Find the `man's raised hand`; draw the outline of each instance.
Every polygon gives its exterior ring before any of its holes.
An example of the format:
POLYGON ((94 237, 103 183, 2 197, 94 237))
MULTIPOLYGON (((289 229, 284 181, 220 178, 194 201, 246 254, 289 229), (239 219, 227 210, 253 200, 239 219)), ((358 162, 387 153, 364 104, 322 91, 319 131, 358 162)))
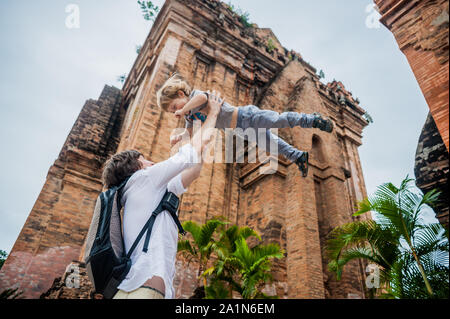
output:
POLYGON ((211 93, 209 90, 207 92, 209 96, 208 103, 209 111, 217 112, 216 113, 217 115, 220 111, 220 109, 225 101, 225 99, 221 99, 220 96, 220 92, 216 92, 214 89, 211 93))
POLYGON ((173 146, 178 143, 178 142, 182 140, 182 136, 180 133, 179 135, 175 135, 170 137, 170 142, 171 146, 173 146))
POLYGON ((179 118, 185 115, 185 111, 182 109, 178 110, 173 114, 178 118, 179 118))

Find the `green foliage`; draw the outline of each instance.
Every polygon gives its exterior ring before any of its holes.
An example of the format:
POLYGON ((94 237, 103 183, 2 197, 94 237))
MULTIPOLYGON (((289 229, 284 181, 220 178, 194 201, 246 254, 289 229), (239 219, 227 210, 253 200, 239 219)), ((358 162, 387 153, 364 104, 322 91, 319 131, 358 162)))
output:
MULTIPOLYGON (((226 223, 218 219, 212 219, 207 221, 204 225, 200 225, 192 221, 187 221, 182 224, 186 232, 190 233, 192 238, 178 241, 178 251, 190 262, 194 260, 198 261, 200 266, 198 276, 198 285, 200 285, 201 275, 206 267, 214 248, 216 241, 213 237, 217 227, 226 223)), ((206 286, 206 279, 204 282, 204 286, 206 286)))
POLYGON ((425 207, 434 205, 438 202, 439 193, 433 190, 424 195, 420 195, 412 190, 410 185, 413 180, 406 177, 398 188, 391 183, 387 183, 378 187, 374 195, 364 200, 358 204, 359 210, 353 215, 357 216, 369 212, 375 212, 377 216, 376 220, 360 221, 343 225, 334 229, 330 234, 327 244, 328 255, 330 259, 329 268, 340 279, 345 265, 350 261, 356 259, 363 259, 380 267, 380 282, 387 293, 382 294, 379 298, 448 298, 449 294, 449 242, 444 229, 439 223, 426 224, 422 222, 421 216, 425 207))
POLYGON ((324 74, 323 70, 320 70, 318 75, 319 77, 319 79, 321 79, 325 78, 325 72, 324 74))
POLYGON ((240 22, 247 28, 252 27, 252 23, 249 20, 249 13, 247 12, 243 12, 245 13, 242 13, 239 17, 240 22))
POLYGON ((124 83, 127 77, 127 74, 122 74, 124 75, 121 75, 117 77, 117 81, 121 83, 124 83))
POLYGON ((143 16, 145 20, 152 21, 154 22, 156 17, 159 12, 159 7, 154 5, 152 2, 153 1, 137 1, 137 2, 140 6, 143 16))
MULTIPOLYGON (((367 122, 368 123, 373 123, 373 119, 368 112, 365 112, 363 115, 363 117, 367 122)), ((357 103, 359 103, 359 101, 357 98, 357 103)))
POLYGON ((276 47, 274 42, 272 38, 269 38, 266 45, 266 48, 269 53, 272 53, 276 47))
POLYGON ((136 53, 139 54, 142 48, 142 45, 136 45, 136 53))
POLYGON ((204 279, 205 292, 206 298, 232 298, 233 290, 246 299, 259 298, 272 298, 263 294, 260 289, 264 284, 272 279, 271 272, 272 260, 283 258, 285 252, 276 244, 264 244, 259 243, 253 247, 249 247, 246 240, 250 238, 259 242, 261 238, 255 231, 248 227, 239 227, 217 219, 211 219, 202 226, 190 221, 183 223, 184 229, 191 234, 191 239, 178 241, 178 249, 188 261, 195 260, 200 261, 199 277, 204 279), (206 269, 208 263, 212 258, 214 261, 211 267, 206 269))
POLYGON ((206 295, 205 299, 229 299, 232 297, 228 288, 226 282, 219 280, 212 280, 208 286, 206 286, 205 291, 205 295, 206 295))
POLYGON ((1 269, 8 255, 6 251, 2 250, 0 250, 0 269, 1 269))
POLYGON ((330 259, 329 270, 336 273, 338 281, 341 278, 343 267, 349 262, 354 259, 365 259, 380 266, 382 279, 389 281, 389 270, 399 254, 399 238, 388 229, 383 228, 373 220, 357 222, 346 224, 336 228, 330 233, 327 245, 328 255, 330 259))
POLYGON ((229 3, 225 5, 227 6, 228 10, 235 14, 239 17, 239 21, 247 28, 252 27, 253 25, 249 20, 249 18, 250 14, 246 11, 244 11, 239 7, 234 6, 230 1, 229 3))
POLYGON ((270 272, 271 268, 271 260, 274 258, 280 259, 283 257, 284 253, 277 244, 258 245, 252 248, 249 247, 245 239, 241 237, 236 242, 236 249, 232 254, 229 260, 232 265, 235 265, 242 279, 242 297, 245 299, 253 299, 258 297, 261 295, 257 289, 259 285, 270 281, 272 277, 270 272))

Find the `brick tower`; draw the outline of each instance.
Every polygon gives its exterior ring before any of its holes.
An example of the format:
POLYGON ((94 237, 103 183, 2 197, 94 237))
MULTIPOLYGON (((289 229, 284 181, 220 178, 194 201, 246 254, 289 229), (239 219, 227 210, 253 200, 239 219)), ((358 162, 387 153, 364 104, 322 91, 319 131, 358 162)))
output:
MULTIPOLYGON (((265 292, 283 298, 363 298, 364 267, 356 262, 348 266, 341 281, 337 283, 326 268, 327 260, 322 252, 326 236, 333 227, 352 221, 355 203, 367 196, 358 152, 363 129, 367 124, 363 117, 364 111, 341 82, 321 83, 315 69, 298 54, 283 47, 270 29, 245 26, 225 4, 212 0, 166 0, 137 58, 121 91, 107 87, 98 101, 88 101, 68 138, 58 159, 51 168, 45 185, 0 275, 0 289, 15 286, 25 289, 26 297, 37 297, 49 288, 54 278, 61 275, 70 261, 79 259, 92 214, 95 198, 101 190, 100 174, 102 164, 113 152, 135 148, 154 161, 166 160, 171 152, 168 138, 174 128, 184 126, 184 122, 159 109, 155 102, 155 93, 173 71, 179 71, 196 89, 217 89, 233 105, 255 104, 274 111, 320 112, 331 117, 337 125, 332 135, 315 129, 281 129, 278 133, 295 147, 311 151, 311 168, 307 178, 302 178, 296 166, 280 158, 275 174, 261 174, 259 169, 273 161, 252 163, 246 160, 242 162, 205 164, 200 177, 181 198, 180 221, 191 220, 202 223, 214 216, 222 215, 240 226, 247 225, 259 231, 265 243, 277 241, 286 252, 286 257, 274 264, 274 283, 265 286, 265 292)), ((180 258, 177 262, 177 273, 175 281, 177 299, 190 297, 195 287, 196 265, 192 263, 187 267, 180 258)))
POLYGON ((430 114, 426 120, 417 146, 415 164, 416 185, 425 193, 433 189, 437 189, 442 192, 440 203, 434 207, 436 217, 444 226, 448 228, 449 212, 448 194, 449 146, 449 5, 447 0, 413 0, 409 1, 395 0, 373 0, 382 16, 380 20, 393 34, 398 44, 399 48, 405 55, 416 78, 430 110, 430 114))
POLYGON ((24 297, 31 298, 38 298, 42 292, 47 290, 55 277, 60 276, 70 261, 78 259, 90 222, 91 211, 99 192, 102 190, 101 175, 101 168, 104 162, 117 148, 120 128, 116 125, 121 122, 121 91, 116 88, 106 86, 98 100, 88 100, 82 109, 56 161, 50 168, 44 185, 11 251, 0 272, 0 290, 17 287, 24 291, 24 297))
POLYGON ((400 49, 405 55, 417 80, 428 105, 432 116, 440 133, 448 152, 449 148, 449 24, 449 3, 445 0, 412 0, 408 1, 398 0, 374 0, 382 17, 380 21, 393 33, 400 49))

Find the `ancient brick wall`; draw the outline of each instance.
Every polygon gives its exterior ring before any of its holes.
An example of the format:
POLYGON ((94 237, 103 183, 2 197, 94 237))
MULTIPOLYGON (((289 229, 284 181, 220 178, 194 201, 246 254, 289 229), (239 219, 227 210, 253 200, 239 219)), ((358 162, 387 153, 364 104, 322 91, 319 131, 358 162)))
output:
POLYGON ((441 193, 439 203, 434 208, 436 216, 441 223, 447 227, 449 223, 449 183, 448 179, 449 169, 449 154, 446 149, 432 116, 429 114, 423 127, 419 140, 416 152, 415 165, 414 171, 416 178, 416 185, 425 193, 433 189, 437 189, 441 193))
MULTIPOLYGON (((367 195, 357 148, 361 143, 362 130, 367 123, 362 118, 364 111, 340 82, 321 85, 314 68, 303 60, 300 54, 287 50, 281 46, 273 33, 269 29, 246 28, 222 5, 215 1, 168 1, 162 10, 124 86, 124 96, 131 106, 127 117, 133 117, 125 131, 119 149, 137 148, 156 161, 166 159, 169 155, 168 137, 173 129, 185 125, 182 121, 158 109, 155 102, 155 92, 174 70, 179 72, 197 89, 216 89, 222 92, 229 103, 236 105, 257 104, 262 107, 280 112, 288 110, 311 113, 315 111, 331 116, 337 124, 336 133, 330 135, 317 130, 285 129, 278 131, 284 138, 300 149, 311 150, 314 136, 320 140, 327 162, 319 163, 312 159, 313 171, 307 179, 302 179, 296 166, 280 158, 276 174, 262 175, 257 170, 266 163, 221 163, 205 164, 200 177, 183 197, 180 212, 180 219, 204 222, 212 216, 222 215, 238 225, 247 225, 257 230, 266 242, 277 241, 287 252, 287 258, 276 263, 275 282, 266 287, 267 292, 289 298, 344 298, 357 295, 362 296, 362 265, 354 264, 349 267, 348 276, 338 284, 326 270, 326 258, 322 251, 326 235, 333 227, 353 220, 351 216, 356 202, 367 195), (327 206, 319 221, 316 205, 325 201, 327 206), (265 47, 270 37, 277 48, 271 52, 265 47), (315 182, 320 184, 320 190, 315 190, 315 182), (316 201, 316 193, 324 197, 316 201)), ((177 264, 176 296, 183 298, 191 296, 195 286, 196 267, 191 264, 189 270, 180 260, 177 264)))
MULTIPOLYGON (((394 35, 401 51, 405 54, 429 107, 432 118, 428 117, 418 144, 416 156, 415 172, 417 185, 425 192, 434 188, 443 189, 447 185, 449 138, 449 29, 449 5, 447 0, 414 0, 410 1, 390 0, 374 0, 382 16, 380 20, 394 35), (440 137, 435 134, 439 133, 440 137)), ((438 218, 444 225, 448 225, 448 193, 444 191, 442 197, 443 202, 435 209, 438 218)))
MULTIPOLYGON (((276 262, 274 269, 274 282, 265 287, 266 293, 284 298, 346 298, 363 297, 363 265, 355 263, 348 267, 341 282, 337 283, 326 269, 327 260, 323 250, 326 236, 333 227, 353 220, 354 204, 366 196, 363 174, 357 148, 361 145, 362 131, 367 124, 363 117, 364 111, 340 81, 326 85, 320 82, 315 68, 304 61, 300 54, 283 48, 270 29, 244 26, 235 15, 221 2, 212 0, 166 0, 131 70, 122 90, 122 108, 112 130, 118 136, 116 144, 107 149, 112 152, 135 148, 154 161, 166 160, 170 155, 169 137, 175 128, 184 126, 183 119, 179 120, 158 108, 155 100, 156 92, 173 71, 177 71, 197 89, 218 89, 229 103, 237 106, 253 104, 280 112, 288 110, 311 113, 317 111, 332 118, 337 126, 332 135, 317 130, 296 128, 278 130, 281 136, 298 148, 311 151, 311 172, 307 178, 302 178, 297 167, 284 159, 271 157, 253 162, 249 161, 250 145, 245 154, 236 154, 234 163, 219 161, 205 164, 200 176, 181 198, 180 221, 191 220, 201 223, 212 217, 221 215, 240 226, 247 225, 257 230, 265 242, 278 242, 286 252, 286 258, 276 262), (262 174, 261 170, 270 169, 275 162, 274 174, 262 174), (269 38, 276 47, 272 49, 267 46, 269 38)), ((175 285, 177 298, 189 298, 195 289, 198 265, 191 263, 188 267, 180 257, 176 265, 175 285)), ((224 133, 219 133, 216 140, 216 150, 225 148, 224 133)), ((58 295, 55 290, 67 289, 57 280, 52 290, 46 297, 58 295)), ((83 225, 89 225, 92 209, 86 206, 84 217, 83 225)), ((87 203, 91 203, 102 187, 97 183, 87 203)), ((59 273, 46 275, 49 283, 64 273, 64 267, 59 273)), ((83 167, 99 173, 100 159, 98 164, 83 167)), ((49 208, 48 214, 62 216, 60 210, 49 208)), ((54 246, 65 243, 58 238, 49 238, 54 246)), ((80 251, 77 240, 73 256, 80 251)), ((44 228, 47 222, 40 221, 37 225, 44 228)), ((72 295, 87 297, 86 293, 76 293, 72 295)), ((73 195, 80 192, 76 189, 71 189, 73 195)), ((28 226, 31 235, 36 231, 28 226)))
POLYGON ((380 20, 394 35, 401 51, 405 54, 428 104, 432 115, 446 147, 448 153, 449 145, 449 49, 449 4, 447 0, 413 0, 409 1, 397 0, 374 0, 382 16, 380 20))
POLYGON ((101 167, 106 159, 117 147, 118 129, 117 124, 120 120, 121 91, 115 88, 106 86, 99 99, 87 101, 80 113, 56 161, 49 170, 45 183, 7 259, 0 272, 0 291, 7 288, 18 288, 23 291, 26 298, 37 298, 43 292, 50 288, 54 278, 60 276, 72 260, 78 260, 90 222, 96 198, 102 188, 101 179, 101 167))

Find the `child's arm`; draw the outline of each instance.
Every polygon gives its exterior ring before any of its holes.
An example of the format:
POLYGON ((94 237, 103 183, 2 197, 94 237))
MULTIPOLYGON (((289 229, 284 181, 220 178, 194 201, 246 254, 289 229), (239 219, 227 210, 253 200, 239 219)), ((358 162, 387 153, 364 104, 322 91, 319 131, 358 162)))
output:
POLYGON ((201 93, 195 96, 186 103, 183 108, 175 112, 175 116, 180 117, 187 113, 191 110, 206 103, 208 99, 206 95, 207 94, 201 93))

